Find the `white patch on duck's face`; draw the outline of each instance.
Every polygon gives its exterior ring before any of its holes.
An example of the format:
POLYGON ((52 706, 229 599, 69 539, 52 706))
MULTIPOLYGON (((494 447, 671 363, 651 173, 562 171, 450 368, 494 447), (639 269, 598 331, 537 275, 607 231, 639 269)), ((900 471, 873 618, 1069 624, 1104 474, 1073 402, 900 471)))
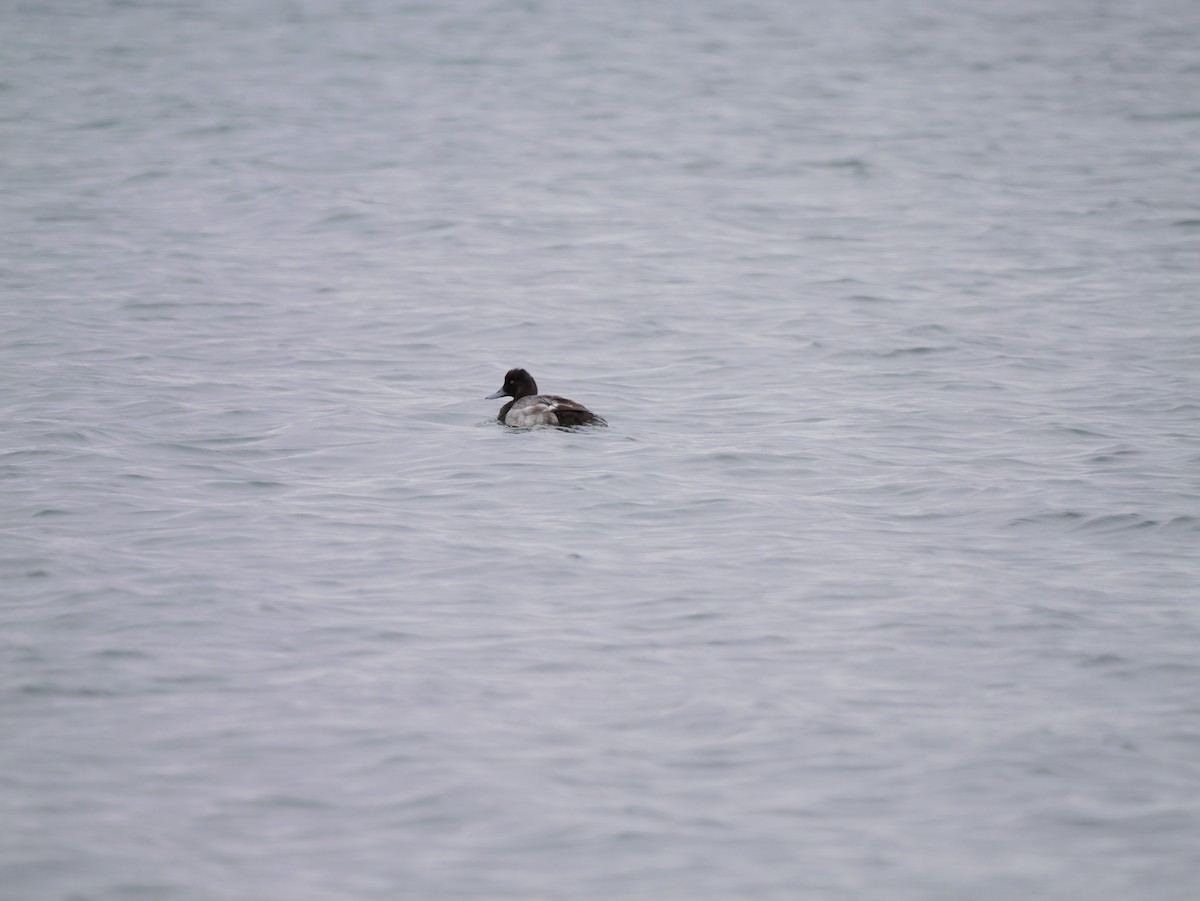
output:
POLYGON ((558 425, 558 419, 555 412, 558 405, 541 396, 532 396, 523 398, 516 402, 506 415, 505 424, 514 427, 530 427, 540 425, 558 425))

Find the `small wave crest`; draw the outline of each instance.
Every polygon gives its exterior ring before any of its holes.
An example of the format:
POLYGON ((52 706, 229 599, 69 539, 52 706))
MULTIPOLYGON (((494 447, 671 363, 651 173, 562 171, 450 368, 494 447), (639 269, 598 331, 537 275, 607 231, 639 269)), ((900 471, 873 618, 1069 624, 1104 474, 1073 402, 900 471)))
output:
POLYGON ((1054 531, 1108 533, 1149 530, 1160 532, 1186 533, 1200 531, 1200 517, 1185 515, 1163 518, 1152 518, 1135 512, 1098 514, 1092 515, 1077 511, 1064 510, 1039 513, 1014 519, 1008 525, 1013 528, 1046 528, 1054 531))

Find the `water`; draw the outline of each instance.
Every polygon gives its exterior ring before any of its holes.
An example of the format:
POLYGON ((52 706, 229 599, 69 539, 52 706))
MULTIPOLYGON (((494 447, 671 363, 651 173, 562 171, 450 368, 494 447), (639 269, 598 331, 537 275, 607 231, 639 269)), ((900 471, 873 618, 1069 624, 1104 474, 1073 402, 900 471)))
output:
POLYGON ((6 899, 777 898, 1190 899, 1200 878, 1200 556, 1200 101, 1200 7, 1190 2, 860 3, 153 3, 61 1, 3 7, 0 425, 0 896, 6 899), (498 426, 490 394, 514 365, 608 418, 609 429, 514 432, 498 426))

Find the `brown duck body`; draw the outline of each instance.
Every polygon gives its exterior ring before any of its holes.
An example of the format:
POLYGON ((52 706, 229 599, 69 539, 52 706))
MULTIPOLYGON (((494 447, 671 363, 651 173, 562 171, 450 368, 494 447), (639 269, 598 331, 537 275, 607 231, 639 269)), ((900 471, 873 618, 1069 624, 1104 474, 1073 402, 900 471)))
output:
POLYGON ((500 409, 497 419, 506 425, 519 428, 546 425, 556 426, 601 425, 606 424, 604 420, 579 403, 560 396, 539 394, 535 380, 526 370, 517 368, 508 371, 501 389, 488 397, 492 399, 505 396, 513 398, 500 409))

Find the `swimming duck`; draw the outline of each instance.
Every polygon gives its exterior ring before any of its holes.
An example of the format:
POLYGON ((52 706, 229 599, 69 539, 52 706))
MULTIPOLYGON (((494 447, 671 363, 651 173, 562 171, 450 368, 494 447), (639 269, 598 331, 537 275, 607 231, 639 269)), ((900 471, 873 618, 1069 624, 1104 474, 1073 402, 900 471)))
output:
POLYGON ((582 405, 560 396, 538 394, 538 389, 533 377, 523 368, 513 368, 506 375, 502 387, 485 399, 505 397, 514 398, 501 408, 497 417, 500 422, 513 427, 529 427, 538 425, 571 426, 588 424, 605 425, 605 421, 582 405))

